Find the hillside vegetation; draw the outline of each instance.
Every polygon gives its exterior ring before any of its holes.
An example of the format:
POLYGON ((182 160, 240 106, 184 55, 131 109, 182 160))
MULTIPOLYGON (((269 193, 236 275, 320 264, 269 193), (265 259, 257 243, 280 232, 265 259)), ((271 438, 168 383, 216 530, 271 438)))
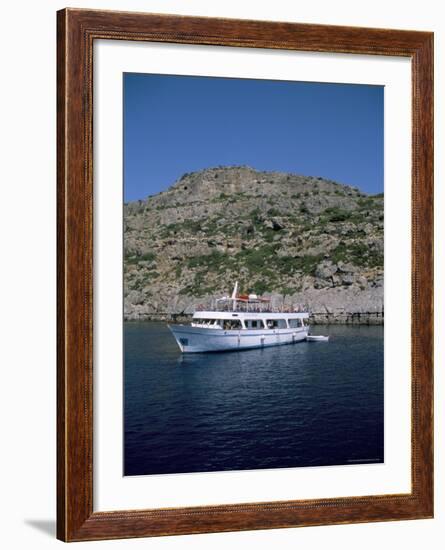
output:
POLYGON ((383 314, 383 195, 367 195, 356 188, 318 177, 310 177, 274 172, 260 172, 244 166, 213 168, 185 175, 167 190, 143 200, 126 204, 124 208, 124 276, 125 318, 130 319, 154 318, 160 315, 190 312, 197 303, 208 303, 211 298, 231 291, 234 281, 239 280, 241 291, 272 295, 274 302, 305 303, 316 313, 338 314, 338 318, 345 314, 383 314))

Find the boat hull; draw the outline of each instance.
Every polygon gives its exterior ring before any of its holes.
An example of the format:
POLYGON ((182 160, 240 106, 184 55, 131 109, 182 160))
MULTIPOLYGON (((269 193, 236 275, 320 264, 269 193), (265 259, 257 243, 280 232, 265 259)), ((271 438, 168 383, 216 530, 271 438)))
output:
POLYGON ((186 325, 168 325, 180 349, 184 353, 197 353, 212 352, 245 350, 276 346, 296 343, 305 340, 308 334, 308 327, 284 329, 252 329, 228 330, 194 327, 186 325))

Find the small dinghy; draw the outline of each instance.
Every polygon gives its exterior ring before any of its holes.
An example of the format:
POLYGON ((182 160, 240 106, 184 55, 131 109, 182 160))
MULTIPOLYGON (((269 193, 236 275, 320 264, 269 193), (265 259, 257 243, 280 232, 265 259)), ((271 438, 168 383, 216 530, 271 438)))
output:
POLYGON ((329 341, 329 336, 317 335, 308 335, 307 337, 306 335, 306 340, 310 342, 320 342, 324 341, 325 342, 329 341))

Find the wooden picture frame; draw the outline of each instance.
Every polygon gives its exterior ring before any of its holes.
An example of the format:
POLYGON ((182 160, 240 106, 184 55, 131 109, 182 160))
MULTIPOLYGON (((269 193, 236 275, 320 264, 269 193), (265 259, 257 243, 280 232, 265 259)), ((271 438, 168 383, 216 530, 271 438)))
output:
POLYGON ((58 47, 57 59, 58 227, 58 309, 57 538, 66 541, 73 541, 292 527, 316 525, 428 518, 433 516, 433 132, 433 33, 424 32, 315 25, 69 9, 57 13, 58 47), (146 41, 307 51, 409 57, 412 64, 412 359, 411 493, 381 495, 179 508, 93 512, 93 163, 92 159, 93 81, 93 42, 99 39, 146 41))

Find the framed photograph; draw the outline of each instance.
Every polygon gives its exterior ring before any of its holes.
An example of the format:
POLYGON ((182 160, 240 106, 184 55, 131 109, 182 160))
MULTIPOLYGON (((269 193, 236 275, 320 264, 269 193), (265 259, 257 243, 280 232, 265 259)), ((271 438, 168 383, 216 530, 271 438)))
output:
POLYGON ((74 541, 426 518, 433 518, 433 315, 433 33, 423 32, 69 9, 58 11, 58 539, 74 541))

